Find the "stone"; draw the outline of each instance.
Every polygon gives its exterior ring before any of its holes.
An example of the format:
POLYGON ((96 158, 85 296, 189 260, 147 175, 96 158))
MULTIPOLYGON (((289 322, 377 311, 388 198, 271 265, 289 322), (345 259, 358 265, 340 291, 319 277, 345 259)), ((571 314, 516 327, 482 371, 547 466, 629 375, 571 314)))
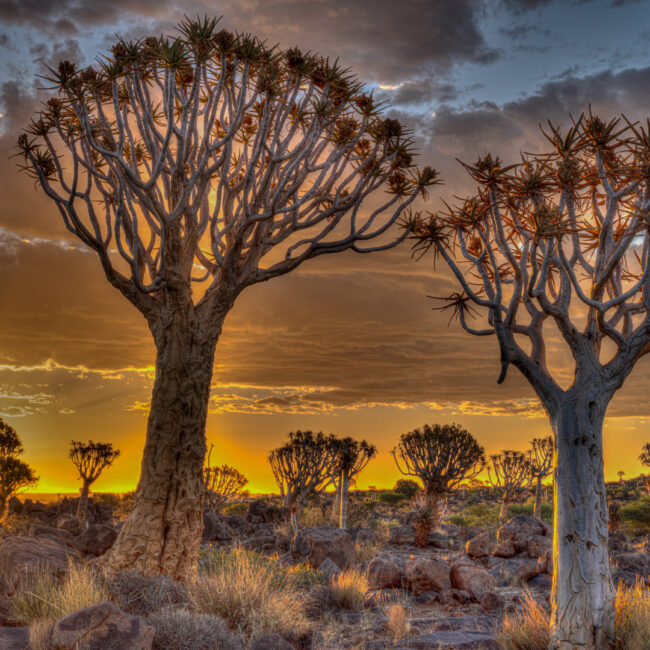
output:
POLYGON ((527 542, 527 553, 529 557, 534 558, 550 557, 552 554, 552 539, 549 537, 538 535, 532 535, 527 542))
POLYGON ((234 534, 241 536, 249 535, 252 529, 251 525, 244 516, 236 514, 232 514, 225 517, 225 522, 234 534))
POLYGON ((356 561, 356 553, 352 538, 347 531, 329 526, 319 526, 303 529, 297 532, 291 543, 291 553, 294 560, 318 568, 325 558, 328 557, 339 566, 341 570, 345 570, 356 561))
POLYGON ((117 538, 118 534, 114 528, 103 524, 90 524, 82 533, 75 538, 74 545, 78 550, 87 555, 100 556, 107 552, 111 547, 117 538))
POLYGON ((275 505, 269 503, 263 500, 255 500, 248 503, 248 511, 245 518, 252 523, 270 523, 272 524, 281 523, 285 517, 285 511, 281 508, 275 505))
POLYGON ((439 560, 421 557, 412 559, 407 563, 404 576, 406 585, 416 596, 427 591, 441 591, 451 588, 450 573, 449 565, 444 562, 439 560))
POLYGON ((541 573, 535 576, 528 581, 528 586, 545 590, 551 590, 552 586, 552 579, 550 575, 541 573))
POLYGON ((544 522, 532 516, 526 514, 522 514, 513 518, 499 528, 497 532, 497 540, 499 543, 512 541, 515 547, 517 553, 526 553, 528 549, 528 540, 534 536, 548 536, 550 529, 544 522))
POLYGON ((353 541, 358 545, 369 544, 376 544, 379 540, 376 532, 370 528, 358 526, 347 530, 352 537, 353 541))
POLYGON ((205 511, 203 517, 203 524, 202 539, 208 541, 228 541, 232 540, 233 535, 232 531, 225 521, 224 517, 208 511, 205 511))
POLYGON ((330 583, 337 577, 342 573, 340 568, 331 558, 327 557, 321 562, 318 568, 319 571, 324 574, 330 583))
POLYGON ((115 650, 151 650, 155 632, 154 628, 146 624, 142 617, 128 615, 108 600, 103 602, 80 610, 69 615, 57 622, 53 630, 52 641, 53 646, 59 650, 101 650, 108 648, 115 650))
POLYGON ((650 555, 641 552, 627 553, 613 553, 610 558, 610 564, 612 572, 612 576, 615 584, 621 581, 628 586, 633 586, 639 581, 644 582, 646 586, 650 586, 650 555))
POLYGON ((70 533, 74 536, 79 535, 82 531, 81 524, 74 515, 68 514, 62 514, 57 518, 56 525, 57 528, 64 530, 70 533))
POLYGON ((480 602, 481 607, 487 611, 491 611, 500 610, 504 607, 505 603, 505 599, 499 594, 495 592, 486 592, 481 599, 480 602))
POLYGON ((30 646, 29 639, 29 628, 4 628, 0 628, 0 650, 29 650, 30 646))
MULTIPOLYGON (((398 641, 391 647, 395 650, 409 649, 418 650, 428 650, 442 648, 449 650, 498 650, 498 645, 495 637, 491 634, 472 631, 443 630, 415 636, 410 636, 405 639, 398 641)), ((373 646, 377 648, 386 646, 373 646)))
POLYGON ((505 541, 497 543, 493 549, 492 554, 497 557, 508 558, 514 557, 517 553, 513 540, 510 539, 505 541))
POLYGON ((472 538, 466 542, 465 551, 467 555, 473 558, 489 556, 491 553, 493 546, 489 533, 483 533, 472 538))
POLYGON ((463 561, 452 564, 450 571, 450 576, 451 584, 454 588, 466 591, 471 595, 472 599, 479 602, 486 593, 494 590, 496 584, 494 579, 484 568, 474 565, 470 565, 463 561))
POLYGON ((401 585, 404 574, 403 570, 393 557, 389 555, 383 555, 373 558, 368 566, 367 573, 368 583, 371 588, 383 589, 391 587, 396 587, 401 585))
POLYGON ((389 533, 388 544, 395 545, 415 545, 415 529, 410 525, 398 525, 389 527, 389 533))
POLYGON ((31 525, 29 532, 29 536, 40 536, 62 541, 69 544, 75 537, 67 530, 46 525, 36 523, 31 525))
POLYGON ((251 650, 295 650, 294 646, 292 645, 281 636, 274 633, 266 634, 256 640, 251 646, 251 650))
POLYGON ((521 579, 519 571, 522 566, 530 567, 531 566, 537 566, 537 560, 525 557, 514 557, 503 560, 498 564, 488 568, 488 573, 495 579, 497 586, 504 587, 518 585, 521 579))
POLYGON ((532 578, 544 572, 546 567, 546 563, 541 563, 536 559, 530 558, 527 562, 520 565, 518 569, 518 576, 522 581, 526 582, 532 578))

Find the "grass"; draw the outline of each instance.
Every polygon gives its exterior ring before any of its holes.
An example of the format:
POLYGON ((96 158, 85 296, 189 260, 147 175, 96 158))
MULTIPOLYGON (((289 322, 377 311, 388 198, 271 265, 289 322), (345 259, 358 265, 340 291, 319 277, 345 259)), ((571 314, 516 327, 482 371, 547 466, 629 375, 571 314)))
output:
POLYGON ((523 603, 521 609, 511 615, 506 615, 503 623, 497 634, 497 642, 502 650, 546 650, 550 644, 549 618, 540 604, 536 602, 529 592, 525 591, 523 595, 523 603))
POLYGON ((368 589, 368 584, 365 574, 357 569, 351 568, 337 575, 332 582, 330 587, 333 601, 336 606, 341 609, 360 611, 364 605, 364 598, 365 594, 368 589))
POLYGON ((639 584, 633 587, 629 587, 620 582, 616 598, 616 627, 617 647, 621 650, 647 650, 650 646, 650 591, 639 584))
POLYGON ((646 495, 637 500, 622 506, 620 509, 620 518, 629 526, 632 531, 640 533, 650 531, 650 495, 646 495))
POLYGON ((132 615, 145 616, 169 606, 187 605, 187 595, 185 587, 181 584, 167 577, 161 576, 146 576, 136 571, 131 570, 113 573, 107 580, 107 586, 110 600, 124 611, 132 615))
POLYGON ((215 551, 203 556, 201 566, 201 574, 196 581, 188 586, 188 595, 193 608, 200 613, 220 616, 231 630, 240 635, 246 644, 266 633, 277 633, 288 638, 298 638, 306 633, 310 626, 305 612, 306 594, 300 583, 305 583, 305 570, 297 571, 292 568, 284 568, 275 561, 256 553, 237 548, 233 548, 226 551, 215 551))
POLYGON ((379 544, 366 543, 362 544, 356 544, 355 548, 356 564, 362 564, 374 558, 381 552, 382 548, 379 544))
POLYGON ((408 633, 408 629, 406 611, 402 604, 397 603, 392 605, 391 605, 387 612, 387 621, 386 626, 391 637, 391 639, 395 642, 405 637, 408 633))

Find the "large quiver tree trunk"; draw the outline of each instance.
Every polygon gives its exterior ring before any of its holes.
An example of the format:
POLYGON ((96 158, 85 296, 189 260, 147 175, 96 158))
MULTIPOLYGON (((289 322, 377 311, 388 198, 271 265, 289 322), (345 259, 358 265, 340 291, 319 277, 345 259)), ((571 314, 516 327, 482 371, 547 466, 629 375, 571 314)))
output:
POLYGON ((610 573, 608 555, 608 512, 602 450, 602 429, 605 413, 610 397, 597 393, 576 393, 569 391, 555 408, 549 409, 555 436, 554 461, 554 537, 553 598, 555 603, 551 625, 551 648, 566 650, 578 648, 600 649, 613 647, 615 612, 615 592, 610 573))

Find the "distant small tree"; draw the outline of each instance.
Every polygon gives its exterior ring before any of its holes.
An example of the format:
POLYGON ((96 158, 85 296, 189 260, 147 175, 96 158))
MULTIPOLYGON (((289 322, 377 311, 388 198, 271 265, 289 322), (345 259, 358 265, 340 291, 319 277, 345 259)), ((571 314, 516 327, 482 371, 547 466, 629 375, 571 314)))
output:
POLYGON ((542 482, 544 478, 550 474, 552 470, 553 450, 553 440, 551 436, 544 438, 536 438, 531 441, 531 449, 528 453, 530 469, 532 476, 536 481, 535 494, 534 516, 541 520, 542 516, 542 503, 543 499, 542 482))
POLYGON ((322 432, 298 431, 289 433, 289 441, 271 452, 268 458, 285 507, 289 509, 294 532, 298 530, 297 516, 302 510, 309 497, 330 483, 335 463, 335 454, 331 436, 325 436, 322 432))
POLYGON ((398 479, 393 488, 393 491, 399 493, 403 494, 412 499, 422 488, 416 481, 409 479, 398 479))
POLYGON ((111 443, 96 443, 91 440, 86 443, 72 440, 69 455, 79 474, 79 478, 83 481, 76 515, 82 527, 85 527, 86 521, 88 498, 90 487, 99 477, 105 468, 111 466, 120 454, 119 450, 114 449, 111 443))
POLYGON ((623 481, 623 477, 625 474, 625 472, 621 470, 617 472, 617 475, 619 479, 619 482, 621 482, 623 481))
POLYGON ((377 450, 375 446, 364 440, 360 441, 355 440, 350 437, 346 437, 342 439, 332 438, 331 441, 334 460, 332 479, 336 491, 335 506, 338 506, 338 513, 339 527, 345 530, 347 523, 347 515, 348 493, 349 486, 356 478, 372 458, 376 456, 377 450))
POLYGON ((640 455, 638 459, 644 466, 650 467, 650 443, 646 443, 643 447, 640 455))
POLYGON ((221 466, 207 466, 204 468, 205 486, 204 507, 208 510, 214 513, 218 513, 227 501, 241 493, 248 480, 243 474, 236 469, 225 464, 221 466))
POLYGON ((21 440, 15 430, 0 418, 0 520, 4 518, 8 500, 24 489, 33 486, 38 482, 38 478, 27 464, 18 458, 24 451, 21 440))
POLYGON ((502 501, 500 513, 500 523, 506 519, 508 505, 522 500, 531 484, 532 475, 531 475, 529 458, 524 453, 510 450, 504 450, 499 454, 491 456, 492 466, 488 468, 488 474, 491 484, 500 490, 502 497, 502 501))
POLYGON ((438 504, 442 496, 459 485, 463 481, 478 475, 485 465, 484 449, 471 434, 457 424, 447 425, 424 425, 424 426, 402 435, 400 443, 393 449, 392 453, 399 470, 404 475, 417 477, 422 481, 428 504, 431 510, 434 524, 437 524, 438 504))

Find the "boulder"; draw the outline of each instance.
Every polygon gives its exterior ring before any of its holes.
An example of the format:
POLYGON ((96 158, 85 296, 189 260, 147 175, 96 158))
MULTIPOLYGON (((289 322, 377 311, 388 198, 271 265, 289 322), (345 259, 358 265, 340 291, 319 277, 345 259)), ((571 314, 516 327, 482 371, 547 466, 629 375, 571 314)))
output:
POLYGON ((376 557, 371 560, 367 570, 368 583, 371 588, 380 589, 395 587, 400 587, 404 574, 403 570, 393 557, 389 555, 382 555, 376 557))
POLYGON ((498 529, 497 534, 497 539, 499 543, 512 541, 517 553, 526 553, 528 549, 528 540, 534 536, 549 536, 550 528, 542 521, 532 516, 526 514, 522 514, 513 518, 498 529))
POLYGON ((293 645, 292 645, 281 636, 274 633, 270 633, 264 635, 256 640, 251 646, 251 650, 295 650, 293 645))
POLYGON ((29 628, 4 628, 0 628, 0 650, 27 650, 31 647, 29 641, 29 628))
POLYGON ((241 536, 249 535, 253 529, 251 525, 244 516, 236 514, 232 514, 225 517, 225 522, 234 534, 241 536))
POLYGON ((512 539, 497 543, 494 547, 492 551, 492 555, 503 558, 510 558, 514 557, 517 553, 514 543, 512 539))
POLYGON ((74 546, 80 551, 87 555, 100 556, 107 552, 111 547, 117 538, 118 534, 114 528, 103 524, 91 524, 79 535, 74 540, 74 546))
POLYGON ((428 591, 443 591, 451 588, 449 564, 438 560, 421 557, 412 559, 407 563, 404 576, 406 585, 416 596, 428 591))
POLYGON ((347 531, 329 526, 319 526, 300 530, 294 537, 291 543, 291 553, 294 560, 318 568, 325 558, 328 557, 339 566, 341 570, 345 570, 356 561, 356 554, 352 538, 347 531))
POLYGON ((202 539, 208 541, 228 541, 232 540, 233 534, 229 526, 225 523, 225 519, 222 515, 218 515, 208 511, 205 511, 203 517, 203 524, 202 539))
POLYGON ((473 558, 482 557, 490 556, 493 546, 489 533, 483 533, 472 538, 466 542, 465 551, 468 556, 473 558))
POLYGON ((505 602, 504 597, 499 594, 495 592, 486 592, 481 599, 480 602, 481 607, 487 611, 500 610, 504 608, 505 602))
POLYGON ((75 537, 67 530, 41 524, 32 524, 29 530, 29 536, 40 536, 62 541, 65 543, 70 543, 75 537))
POLYGON ((285 511, 279 507, 261 500, 250 501, 248 505, 248 511, 245 518, 252 523, 268 523, 272 524, 281 523, 285 517, 285 511))
POLYGON ((639 552, 633 553, 613 553, 610 558, 610 562, 614 581, 616 585, 620 581, 629 586, 633 586, 638 581, 645 582, 646 586, 650 586, 650 555, 639 552))
POLYGON ((62 514, 57 518, 56 525, 57 528, 64 530, 68 532, 74 536, 79 535, 82 531, 81 524, 74 515, 70 514, 62 514))
POLYGON ((456 589, 467 591, 471 596, 473 600, 480 601, 487 592, 493 591, 496 585, 494 578, 484 569, 462 559, 451 565, 450 574, 451 585, 456 589))
POLYGON ((58 541, 41 537, 27 537, 9 536, 0 542, 0 587, 4 592, 4 596, 12 596, 19 586, 26 583, 41 571, 45 571, 58 578, 64 577, 68 570, 70 558, 78 557, 74 551, 58 541))
POLYGON ((550 575, 543 573, 535 576, 528 581, 528 586, 537 588, 541 589, 545 591, 550 591, 552 587, 552 579, 550 575))
POLYGON ((327 557, 321 563, 318 568, 319 571, 324 574, 330 583, 342 573, 340 568, 331 558, 327 557))
POLYGON ((415 545, 415 529, 410 525, 398 525, 389 527, 389 533, 388 544, 395 545, 415 545))
POLYGON ((348 529, 348 531, 352 537, 355 544, 376 544, 378 541, 377 533, 373 529, 359 526, 348 529))
POLYGON ((518 569, 518 577, 525 582, 546 571, 546 561, 533 558, 529 558, 527 562, 521 564, 518 569))
POLYGON ((552 556, 552 540, 550 537, 538 535, 532 535, 527 542, 527 553, 530 558, 543 558, 552 556))
POLYGON ((59 650, 101 650, 108 647, 114 650, 151 650, 155 632, 154 628, 146 624, 142 617, 128 615, 108 600, 78 611, 71 614, 56 623, 52 637, 52 645, 59 650))

